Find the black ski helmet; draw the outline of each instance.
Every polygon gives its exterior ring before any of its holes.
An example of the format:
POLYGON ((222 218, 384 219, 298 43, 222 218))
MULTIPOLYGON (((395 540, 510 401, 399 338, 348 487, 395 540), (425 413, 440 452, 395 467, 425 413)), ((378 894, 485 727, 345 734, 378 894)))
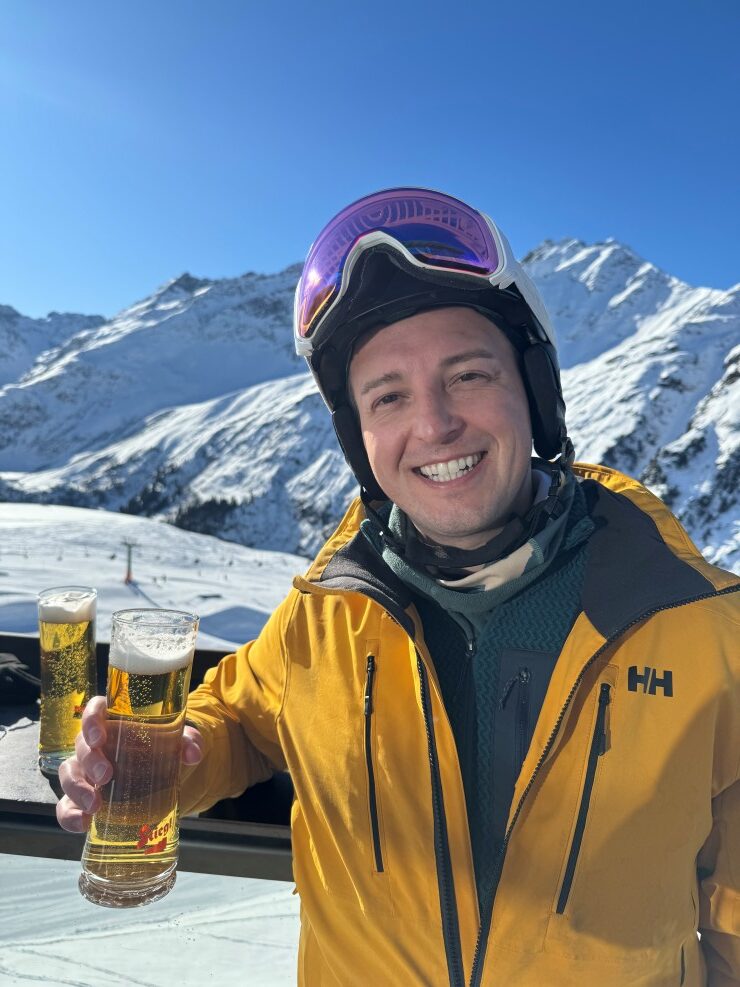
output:
MULTIPOLYGON (((483 213, 475 213, 497 237, 497 245, 504 256, 504 277, 497 277, 495 285, 480 277, 419 262, 404 243, 383 229, 365 226, 343 260, 340 289, 322 314, 315 332, 307 336, 300 332, 302 298, 314 245, 297 286, 294 325, 297 352, 305 356, 321 393, 332 414, 333 425, 346 460, 370 499, 387 499, 372 473, 363 442, 359 423, 348 393, 348 369, 355 346, 366 333, 435 307, 468 306, 487 316, 509 339, 518 353, 520 369, 528 399, 535 450, 542 459, 552 460, 557 456, 563 469, 573 461, 573 449, 567 433, 554 330, 536 288, 512 254, 506 238, 483 213)), ((429 190, 410 189, 393 191, 423 194, 429 190)))

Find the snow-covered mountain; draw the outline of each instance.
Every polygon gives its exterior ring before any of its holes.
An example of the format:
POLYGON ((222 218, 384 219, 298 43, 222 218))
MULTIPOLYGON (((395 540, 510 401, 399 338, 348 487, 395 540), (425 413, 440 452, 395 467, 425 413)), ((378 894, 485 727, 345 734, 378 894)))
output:
MULTIPOLYGON (((277 274, 208 281, 183 275, 109 321, 83 316, 49 316, 47 320, 22 320, 30 341, 0 380, 0 498, 103 507, 165 518, 182 526, 258 547, 310 555, 332 528, 356 486, 336 447, 329 419, 303 363, 293 354, 290 326, 297 265, 277 274)), ((740 525, 737 520, 740 434, 740 284, 727 291, 690 286, 661 271, 615 241, 589 245, 571 240, 544 243, 525 258, 525 266, 541 289, 558 331, 569 425, 579 459, 606 462, 643 480, 677 512, 706 556, 727 567, 740 568, 740 525)), ((0 351, 10 331, 0 309, 0 351)))
POLYGON ((662 272, 613 240, 589 247, 575 240, 543 245, 527 257, 527 268, 540 288, 558 331, 568 419, 578 458, 614 466, 642 480, 676 512, 707 557, 724 567, 740 568, 740 522, 737 511, 740 470, 740 283, 727 291, 690 286, 662 272))
POLYGON ((11 383, 23 377, 34 365, 37 359, 48 351, 58 348, 72 336, 84 336, 86 332, 102 325, 106 320, 101 316, 52 313, 42 319, 32 319, 22 315, 10 306, 0 305, 0 339, 2 343, 0 350, 0 385, 11 383))

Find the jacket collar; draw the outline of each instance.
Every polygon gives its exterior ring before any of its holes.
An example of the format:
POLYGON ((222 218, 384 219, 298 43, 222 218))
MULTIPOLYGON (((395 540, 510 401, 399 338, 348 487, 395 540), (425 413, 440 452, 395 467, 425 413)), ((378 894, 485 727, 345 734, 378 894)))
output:
POLYGON ((382 605, 395 618, 413 639, 415 635, 414 624, 407 611, 411 603, 411 595, 408 587, 393 572, 368 542, 367 538, 358 530, 352 538, 336 551, 322 571, 319 581, 322 587, 353 590, 363 593, 382 605))
POLYGON ((612 491, 593 479, 585 479, 581 485, 595 529, 590 537, 582 593, 582 609, 595 628, 607 639, 643 616, 655 610, 666 609, 712 593, 715 587, 703 574, 674 554, 663 539, 654 519, 639 508, 627 496, 612 491))
MULTIPOLYGON (((581 607, 596 630, 607 639, 653 611, 671 608, 715 593, 734 584, 740 588, 739 578, 707 564, 691 544, 680 525, 663 504, 636 481, 608 468, 576 464, 573 471, 579 479, 595 529, 589 539, 581 607)), ((354 590, 380 603, 413 638, 415 625, 408 612, 412 600, 408 589, 375 552, 358 529, 365 513, 359 500, 354 501, 336 532, 323 548, 306 575, 306 580, 328 590, 354 590)))

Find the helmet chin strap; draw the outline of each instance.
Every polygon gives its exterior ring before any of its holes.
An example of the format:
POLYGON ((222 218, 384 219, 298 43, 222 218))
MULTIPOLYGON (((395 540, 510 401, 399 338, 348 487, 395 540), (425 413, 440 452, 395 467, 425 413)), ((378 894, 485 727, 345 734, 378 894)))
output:
POLYGON ((564 509, 560 494, 565 477, 565 471, 558 462, 552 463, 542 460, 535 460, 539 469, 550 473, 550 485, 546 498, 532 505, 524 515, 513 514, 497 534, 483 545, 475 549, 463 549, 425 541, 409 519, 409 529, 405 540, 398 539, 388 528, 372 505, 366 490, 362 488, 361 497, 367 513, 376 525, 383 541, 395 553, 417 568, 421 566, 435 569, 446 578, 464 577, 471 567, 493 563, 509 555, 541 531, 550 519, 559 517, 564 509))

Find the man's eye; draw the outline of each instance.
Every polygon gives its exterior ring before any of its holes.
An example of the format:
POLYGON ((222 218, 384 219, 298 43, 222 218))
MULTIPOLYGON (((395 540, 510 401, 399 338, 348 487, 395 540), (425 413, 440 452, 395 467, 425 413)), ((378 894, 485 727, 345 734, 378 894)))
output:
POLYGON ((484 377, 483 373, 476 371, 466 371, 468 372, 461 373, 457 379, 463 381, 468 381, 480 379, 484 377))
POLYGON ((381 396, 375 401, 373 407, 378 407, 385 406, 389 405, 393 403, 398 399, 398 395, 395 393, 389 393, 381 396))

